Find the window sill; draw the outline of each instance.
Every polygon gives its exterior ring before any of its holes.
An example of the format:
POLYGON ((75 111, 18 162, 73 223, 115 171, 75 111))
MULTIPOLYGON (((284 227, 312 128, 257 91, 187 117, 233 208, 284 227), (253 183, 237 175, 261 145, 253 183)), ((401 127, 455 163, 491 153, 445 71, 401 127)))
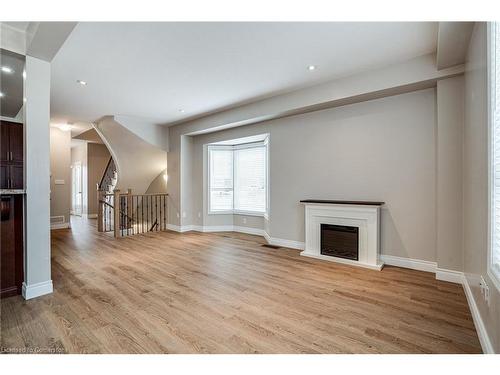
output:
POLYGON ((206 214, 211 215, 233 215, 233 211, 210 211, 206 214))
POLYGON ((265 217, 266 214, 262 212, 258 212, 242 211, 234 211, 233 214, 235 215, 248 216, 265 217))
POLYGON ((232 215, 249 216, 262 217, 266 218, 268 214, 264 213, 255 212, 243 211, 216 211, 214 212, 208 212, 208 215, 232 215))

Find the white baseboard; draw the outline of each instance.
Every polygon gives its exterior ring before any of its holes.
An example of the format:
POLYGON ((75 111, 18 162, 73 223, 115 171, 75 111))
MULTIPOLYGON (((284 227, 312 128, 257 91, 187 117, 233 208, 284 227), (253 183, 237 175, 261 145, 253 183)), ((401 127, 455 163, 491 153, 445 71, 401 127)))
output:
POLYGON ((463 272, 453 270, 445 269, 437 267, 437 263, 429 261, 408 258, 386 255, 381 255, 380 258, 385 264, 399 267, 422 271, 435 273, 437 280, 445 281, 455 283, 462 284, 463 272))
POLYGON ((464 275, 463 272, 458 271, 439 268, 436 268, 435 275, 436 273, 436 279, 438 280, 461 284, 463 283, 463 279, 464 275))
POLYGON ((49 294, 53 292, 53 288, 52 280, 47 281, 34 284, 28 285, 23 281, 22 288, 22 296, 27 300, 44 295, 49 294))
POLYGON ((467 278, 465 275, 462 275, 462 283, 464 290, 468 303, 473 319, 474 324, 479 338, 483 353, 488 354, 495 354, 492 343, 490 339, 483 321, 480 314, 467 278))
POLYGON ((272 237, 271 237, 266 233, 265 232, 264 236, 269 244, 276 246, 284 247, 289 248, 301 250, 305 250, 305 243, 303 242, 272 237))
POLYGON ((188 226, 180 226, 173 224, 167 224, 167 229, 181 233, 193 230, 193 227, 195 227, 190 225, 188 226))
POLYGON ((381 254, 380 258, 384 263, 388 265, 417 270, 422 271, 435 273, 437 268, 436 262, 433 262, 422 260, 407 258, 400 257, 388 255, 381 254))
POLYGON ((51 224, 50 227, 51 230, 58 229, 65 229, 70 228, 70 223, 68 222, 66 223, 59 223, 51 224))
POLYGON ((244 233, 252 235, 264 236, 265 232, 263 229, 254 228, 248 227, 238 226, 234 226, 233 229, 233 231, 241 233, 244 233))
POLYGON ((332 262, 345 264, 375 270, 379 271, 383 269, 384 263, 379 263, 376 265, 369 264, 358 261, 351 260, 338 257, 334 257, 325 255, 309 253, 304 251, 299 255, 332 262))
POLYGON ((200 232, 204 232, 208 233, 213 232, 230 232, 234 230, 234 226, 232 225, 221 225, 219 226, 194 226, 193 230, 200 232))

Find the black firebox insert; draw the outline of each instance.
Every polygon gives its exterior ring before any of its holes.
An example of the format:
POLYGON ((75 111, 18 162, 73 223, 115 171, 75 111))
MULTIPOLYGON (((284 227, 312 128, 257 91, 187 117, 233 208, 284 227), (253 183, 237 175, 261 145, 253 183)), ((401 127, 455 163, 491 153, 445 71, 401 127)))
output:
POLYGON ((344 226, 327 224, 321 224, 320 231, 321 229, 321 254, 331 256, 354 260, 358 260, 359 252, 358 254, 359 234, 359 227, 344 226))

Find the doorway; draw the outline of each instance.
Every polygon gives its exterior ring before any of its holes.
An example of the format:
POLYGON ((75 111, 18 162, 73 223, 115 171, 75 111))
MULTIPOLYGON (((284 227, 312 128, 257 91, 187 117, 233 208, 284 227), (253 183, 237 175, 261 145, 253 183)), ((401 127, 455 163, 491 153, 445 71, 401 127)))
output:
POLYGON ((83 197, 82 192, 82 167, 81 162, 76 162, 72 164, 72 200, 71 215, 82 216, 83 197))

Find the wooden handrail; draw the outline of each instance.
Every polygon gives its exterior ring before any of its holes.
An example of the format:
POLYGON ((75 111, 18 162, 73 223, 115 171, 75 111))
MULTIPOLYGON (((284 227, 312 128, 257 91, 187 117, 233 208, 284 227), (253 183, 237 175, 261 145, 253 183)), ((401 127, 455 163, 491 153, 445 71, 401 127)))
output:
MULTIPOLYGON (((138 197, 143 196, 167 196, 170 194, 166 193, 149 193, 145 194, 131 194, 130 196, 138 197)), ((129 195, 125 193, 120 195, 129 195)))
POLYGON ((104 188, 102 187, 103 183, 106 176, 111 163, 113 160, 113 158, 111 156, 110 159, 109 159, 103 174, 100 181, 99 186, 100 189, 104 188))

